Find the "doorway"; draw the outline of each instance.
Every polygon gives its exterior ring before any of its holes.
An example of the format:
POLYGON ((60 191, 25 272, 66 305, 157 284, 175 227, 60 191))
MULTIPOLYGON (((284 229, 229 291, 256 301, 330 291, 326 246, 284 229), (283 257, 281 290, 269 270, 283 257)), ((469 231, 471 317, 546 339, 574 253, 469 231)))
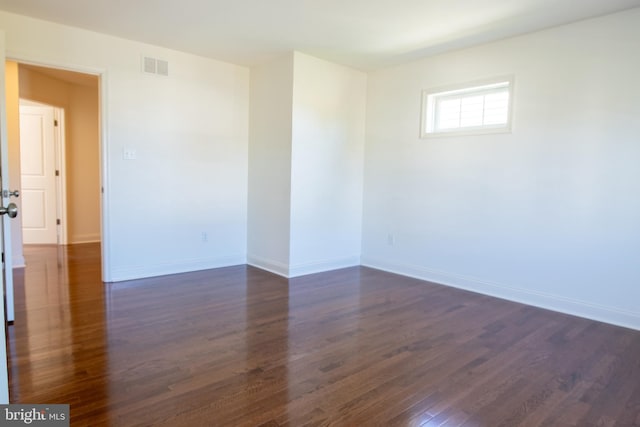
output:
MULTIPOLYGON (((104 105, 104 89, 100 83, 101 73, 90 74, 27 64, 17 60, 7 60, 5 64, 6 96, 6 119, 8 153, 6 157, 9 173, 5 174, 9 179, 5 187, 9 188, 12 199, 18 206, 18 216, 11 221, 5 221, 5 229, 10 229, 11 240, 5 242, 5 261, 9 269, 24 268, 22 221, 22 197, 15 198, 15 190, 21 191, 21 162, 19 129, 20 125, 19 106, 21 98, 42 104, 54 106, 64 111, 67 125, 64 132, 67 148, 65 156, 67 176, 63 188, 66 193, 67 203, 62 206, 66 208, 67 228, 66 233, 67 239, 66 244, 95 243, 105 246, 102 237, 102 170, 101 155, 103 135, 101 128, 104 105)), ((12 274, 6 272, 5 277, 6 303, 6 317, 9 322, 14 321, 12 274)), ((106 250, 101 258, 106 262, 106 250)))
MULTIPOLYGON (((22 204, 20 198, 15 199, 20 182, 19 96, 46 104, 59 106, 71 114, 71 122, 76 129, 70 132, 68 128, 64 135, 68 137, 71 132, 75 135, 92 133, 94 144, 76 144, 66 158, 79 167, 72 169, 64 189, 74 191, 76 203, 69 201, 68 206, 73 205, 76 222, 73 234, 74 243, 89 243, 85 245, 75 245, 84 251, 85 246, 92 250, 97 247, 100 254, 100 269, 103 281, 109 281, 108 234, 108 216, 103 214, 103 167, 106 136, 104 129, 106 122, 107 91, 102 81, 107 71, 103 69, 88 69, 77 72, 70 71, 63 64, 59 68, 49 68, 50 64, 40 66, 32 65, 33 58, 7 60, 5 64, 5 103, 6 119, 3 125, 3 171, 3 199, 6 204, 10 200, 22 204), (88 189, 94 199, 95 212, 89 214, 85 200, 76 196, 88 189), (88 171, 92 174, 90 179, 84 179, 82 175, 88 171), (69 90, 65 93, 57 90, 66 85, 69 90), (46 81, 54 84, 42 84, 46 81), (92 229, 91 224, 98 224, 92 229)), ((11 324, 14 320, 12 267, 18 269, 18 274, 24 273, 23 244, 21 223, 22 211, 19 207, 19 215, 11 221, 3 221, 4 236, 3 242, 6 274, 0 275, 0 288, 4 277, 5 302, 4 307, 0 306, 0 314, 5 309, 5 320, 11 324)), ((0 373, 0 403, 9 403, 7 375, 0 373)), ((3 40, 0 36, 0 57, 4 58, 3 40)), ((0 345, 0 359, 4 360, 3 351, 6 346, 0 345)), ((57 246, 59 252, 70 247, 57 246)), ((84 141, 84 137, 77 137, 75 141, 84 141)))
MULTIPOLYGON (((60 141, 65 141, 57 147, 49 148, 49 155, 53 155, 56 166, 49 164, 49 177, 56 173, 59 179, 49 179, 47 184, 51 194, 45 198, 41 189, 34 191, 28 187, 22 188, 26 198, 22 200, 24 244, 37 243, 70 244, 97 243, 101 242, 100 114, 99 76, 58 69, 19 63, 18 67, 20 99, 53 107, 54 117, 43 119, 40 115, 31 120, 37 123, 46 120, 49 131, 58 132, 60 141), (25 210, 34 205, 43 206, 50 201, 48 206, 49 218, 45 221, 40 208, 34 213, 25 210), (37 231, 45 233, 48 237, 33 240, 34 224, 40 227, 37 231), (59 202, 57 207, 54 203, 57 197, 59 202)), ((22 185, 31 185, 30 178, 21 171, 22 185)), ((33 152, 27 155, 29 159, 38 158, 33 152)), ((36 162, 37 169, 43 169, 44 164, 36 162)), ((27 158, 21 150, 21 163, 27 158)))

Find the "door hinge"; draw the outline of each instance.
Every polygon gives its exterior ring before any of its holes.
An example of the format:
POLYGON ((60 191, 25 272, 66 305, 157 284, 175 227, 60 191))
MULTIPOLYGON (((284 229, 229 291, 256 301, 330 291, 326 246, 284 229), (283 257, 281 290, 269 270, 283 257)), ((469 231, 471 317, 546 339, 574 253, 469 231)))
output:
POLYGON ((61 220, 59 219, 57 219, 56 222, 57 225, 60 225, 61 224, 61 220))
POLYGON ((59 170, 56 170, 55 172, 55 176, 58 177, 60 175, 59 170))
POLYGON ((4 263, 5 261, 5 255, 3 251, 1 257, 1 262, 4 263))
POLYGON ((54 126, 57 127, 58 125, 58 120, 54 119, 54 126))

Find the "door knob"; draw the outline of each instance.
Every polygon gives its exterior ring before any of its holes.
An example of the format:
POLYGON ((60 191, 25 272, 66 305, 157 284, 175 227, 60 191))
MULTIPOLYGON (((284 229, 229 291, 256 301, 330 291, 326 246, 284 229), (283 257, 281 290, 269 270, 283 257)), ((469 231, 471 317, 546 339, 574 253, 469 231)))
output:
POLYGON ((10 218, 14 218, 17 216, 18 212, 18 208, 16 204, 14 203, 8 203, 10 204, 6 207, 0 207, 0 215, 4 215, 7 214, 10 218))
POLYGON ((19 197, 19 191, 17 190, 12 191, 8 190, 3 190, 2 194, 4 198, 12 196, 15 197, 19 197))

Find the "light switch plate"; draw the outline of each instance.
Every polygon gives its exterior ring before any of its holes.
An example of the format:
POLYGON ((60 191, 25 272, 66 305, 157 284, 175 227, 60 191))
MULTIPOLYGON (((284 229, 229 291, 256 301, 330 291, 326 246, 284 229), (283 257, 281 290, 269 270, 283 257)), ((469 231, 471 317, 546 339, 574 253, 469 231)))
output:
POLYGON ((123 159, 128 160, 132 160, 136 159, 137 155, 136 150, 131 148, 124 148, 123 151, 123 159))

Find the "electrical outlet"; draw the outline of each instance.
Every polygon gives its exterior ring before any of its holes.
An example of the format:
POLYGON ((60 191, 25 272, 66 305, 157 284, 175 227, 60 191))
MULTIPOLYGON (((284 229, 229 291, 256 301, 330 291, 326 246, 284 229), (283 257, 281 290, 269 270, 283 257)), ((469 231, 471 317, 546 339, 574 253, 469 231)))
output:
POLYGON ((201 235, 202 242, 208 242, 208 234, 206 232, 202 232, 201 235))
POLYGON ((390 246, 394 246, 395 244, 395 235, 390 233, 387 237, 387 244, 390 246))

